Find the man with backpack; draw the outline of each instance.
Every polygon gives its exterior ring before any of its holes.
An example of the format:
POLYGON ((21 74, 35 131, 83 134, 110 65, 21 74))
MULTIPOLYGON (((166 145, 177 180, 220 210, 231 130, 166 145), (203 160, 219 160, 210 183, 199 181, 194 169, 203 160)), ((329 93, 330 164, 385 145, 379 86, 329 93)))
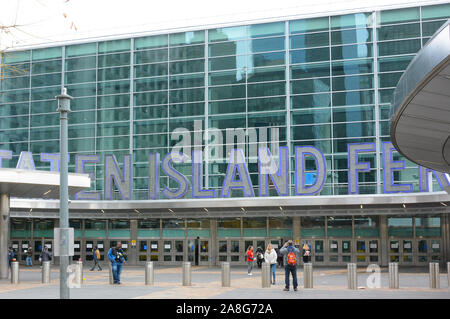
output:
POLYGON ((292 273, 293 281, 293 285, 294 291, 297 291, 298 282, 297 281, 297 254, 301 252, 294 246, 292 240, 288 240, 280 250, 280 251, 284 258, 285 272, 285 287, 284 291, 289 291, 290 281, 290 273, 292 273))
POLYGON ((121 284, 120 279, 120 277, 122 269, 122 264, 126 262, 124 255, 124 253, 122 249, 122 245, 119 241, 115 247, 110 248, 107 255, 111 263, 114 282, 112 283, 117 284, 121 284))

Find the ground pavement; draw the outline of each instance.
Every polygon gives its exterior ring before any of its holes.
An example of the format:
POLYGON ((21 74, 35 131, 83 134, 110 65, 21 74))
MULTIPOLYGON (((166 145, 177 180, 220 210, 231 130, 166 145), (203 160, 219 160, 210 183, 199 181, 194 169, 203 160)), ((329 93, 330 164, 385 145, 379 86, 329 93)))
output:
MULTIPOLYGON (((124 266, 121 278, 122 285, 110 285, 108 267, 104 263, 102 271, 90 271, 88 266, 83 268, 83 283, 81 288, 70 288, 70 298, 75 299, 279 299, 283 298, 302 299, 444 299, 450 299, 450 292, 448 284, 447 273, 441 269, 440 282, 440 289, 433 289, 429 288, 428 268, 399 268, 399 289, 389 289, 387 268, 381 268, 380 279, 380 288, 368 288, 367 281, 369 274, 364 267, 358 268, 358 290, 347 289, 347 268, 314 268, 313 275, 314 287, 309 289, 303 288, 303 270, 300 266, 297 273, 299 284, 298 291, 293 291, 292 286, 289 292, 283 291, 284 285, 284 270, 277 267, 276 284, 268 288, 261 288, 261 269, 255 267, 252 276, 248 276, 246 267, 231 267, 231 287, 221 287, 221 267, 192 266, 191 286, 182 286, 182 268, 178 267, 155 266, 155 280, 154 285, 150 286, 145 285, 145 279, 144 267, 130 266, 124 266)), ((59 267, 53 266, 51 270, 51 282, 47 284, 41 284, 41 270, 38 265, 31 268, 20 266, 20 283, 13 285, 8 279, 0 280, 0 299, 59 299, 59 267)))

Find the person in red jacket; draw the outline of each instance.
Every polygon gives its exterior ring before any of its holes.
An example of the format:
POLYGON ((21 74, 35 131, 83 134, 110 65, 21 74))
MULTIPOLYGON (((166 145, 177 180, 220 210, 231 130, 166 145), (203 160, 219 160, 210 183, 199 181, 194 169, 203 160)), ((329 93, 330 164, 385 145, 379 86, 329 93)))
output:
POLYGON ((249 246, 246 252, 246 259, 248 266, 248 275, 251 276, 252 274, 253 263, 254 255, 253 250, 253 246, 249 246))

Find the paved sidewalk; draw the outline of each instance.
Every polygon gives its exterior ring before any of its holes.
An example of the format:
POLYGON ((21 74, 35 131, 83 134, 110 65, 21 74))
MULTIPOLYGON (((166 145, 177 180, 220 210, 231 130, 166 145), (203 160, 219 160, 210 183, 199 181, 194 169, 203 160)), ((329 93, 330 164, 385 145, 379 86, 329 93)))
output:
MULTIPOLYGON (((450 299, 450 292, 446 273, 441 273, 440 280, 440 289, 430 289, 427 269, 423 268, 401 269, 399 277, 400 289, 388 289, 388 269, 382 269, 380 276, 381 288, 367 288, 367 279, 370 274, 365 272, 365 268, 358 268, 358 290, 347 290, 347 270, 342 268, 314 268, 314 289, 303 289, 303 270, 300 266, 297 273, 299 282, 298 291, 284 292, 284 270, 279 268, 276 274, 276 284, 268 288, 261 288, 261 269, 255 268, 252 276, 248 276, 245 267, 231 267, 231 287, 221 287, 221 271, 219 267, 210 268, 201 266, 192 268, 192 286, 186 287, 182 286, 182 267, 155 267, 155 284, 149 287, 144 284, 144 267, 124 266, 121 278, 123 285, 109 285, 109 277, 108 268, 105 263, 103 271, 90 271, 87 267, 82 270, 84 278, 82 287, 71 289, 70 294, 72 299, 283 299, 287 298, 298 299, 308 298, 313 299, 422 299, 450 299)), ((59 299, 59 267, 52 268, 50 284, 41 284, 41 271, 39 267, 28 268, 20 266, 20 284, 12 285, 9 280, 0 280, 0 299, 59 299)))

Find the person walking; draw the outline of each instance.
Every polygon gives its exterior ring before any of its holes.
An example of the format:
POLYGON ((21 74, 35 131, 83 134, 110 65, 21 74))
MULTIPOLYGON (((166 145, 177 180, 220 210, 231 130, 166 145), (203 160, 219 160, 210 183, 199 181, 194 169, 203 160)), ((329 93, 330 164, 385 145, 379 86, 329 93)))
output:
POLYGON ((14 251, 12 247, 9 247, 8 252, 8 262, 9 268, 11 268, 11 264, 15 256, 15 255, 14 251))
POLYGON ((94 266, 89 270, 92 271, 96 268, 96 266, 98 267, 98 271, 100 271, 102 270, 99 260, 100 262, 100 252, 96 245, 95 247, 94 245, 93 252, 94 266))
POLYGON ((310 246, 305 242, 302 248, 303 252, 302 254, 303 258, 303 263, 308 263, 310 261, 311 251, 310 246))
POLYGON ((246 252, 246 259, 248 266, 248 275, 251 276, 252 276, 253 262, 254 259, 253 246, 249 246, 246 252))
POLYGON ((297 281, 297 259, 296 254, 300 253, 299 249, 294 246, 292 240, 288 240, 280 250, 283 255, 285 268, 285 287, 284 291, 289 291, 290 281, 290 274, 292 274, 293 280, 293 285, 294 291, 297 291, 298 282, 297 281))
POLYGON ((52 257, 51 258, 51 254, 48 250, 48 247, 44 247, 44 248, 40 255, 41 266, 39 267, 43 268, 42 267, 43 262, 47 261, 51 261, 52 257))
POLYGON ((30 266, 31 267, 33 266, 32 261, 32 249, 30 248, 26 251, 25 252, 27 257, 26 258, 26 266, 30 266))
POLYGON ((266 251, 264 255, 265 262, 269 264, 270 264, 270 270, 271 284, 275 285, 276 277, 277 258, 277 254, 275 250, 273 248, 272 244, 269 244, 266 251))
POLYGON ((120 280, 120 276, 122 271, 122 264, 126 262, 125 261, 124 253, 122 249, 122 245, 119 241, 115 247, 110 248, 107 255, 111 263, 114 282, 112 283, 117 284, 121 284, 120 280))
POLYGON ((280 248, 276 248, 275 250, 277 254, 277 259, 278 265, 280 268, 283 267, 283 256, 280 251, 280 248))

